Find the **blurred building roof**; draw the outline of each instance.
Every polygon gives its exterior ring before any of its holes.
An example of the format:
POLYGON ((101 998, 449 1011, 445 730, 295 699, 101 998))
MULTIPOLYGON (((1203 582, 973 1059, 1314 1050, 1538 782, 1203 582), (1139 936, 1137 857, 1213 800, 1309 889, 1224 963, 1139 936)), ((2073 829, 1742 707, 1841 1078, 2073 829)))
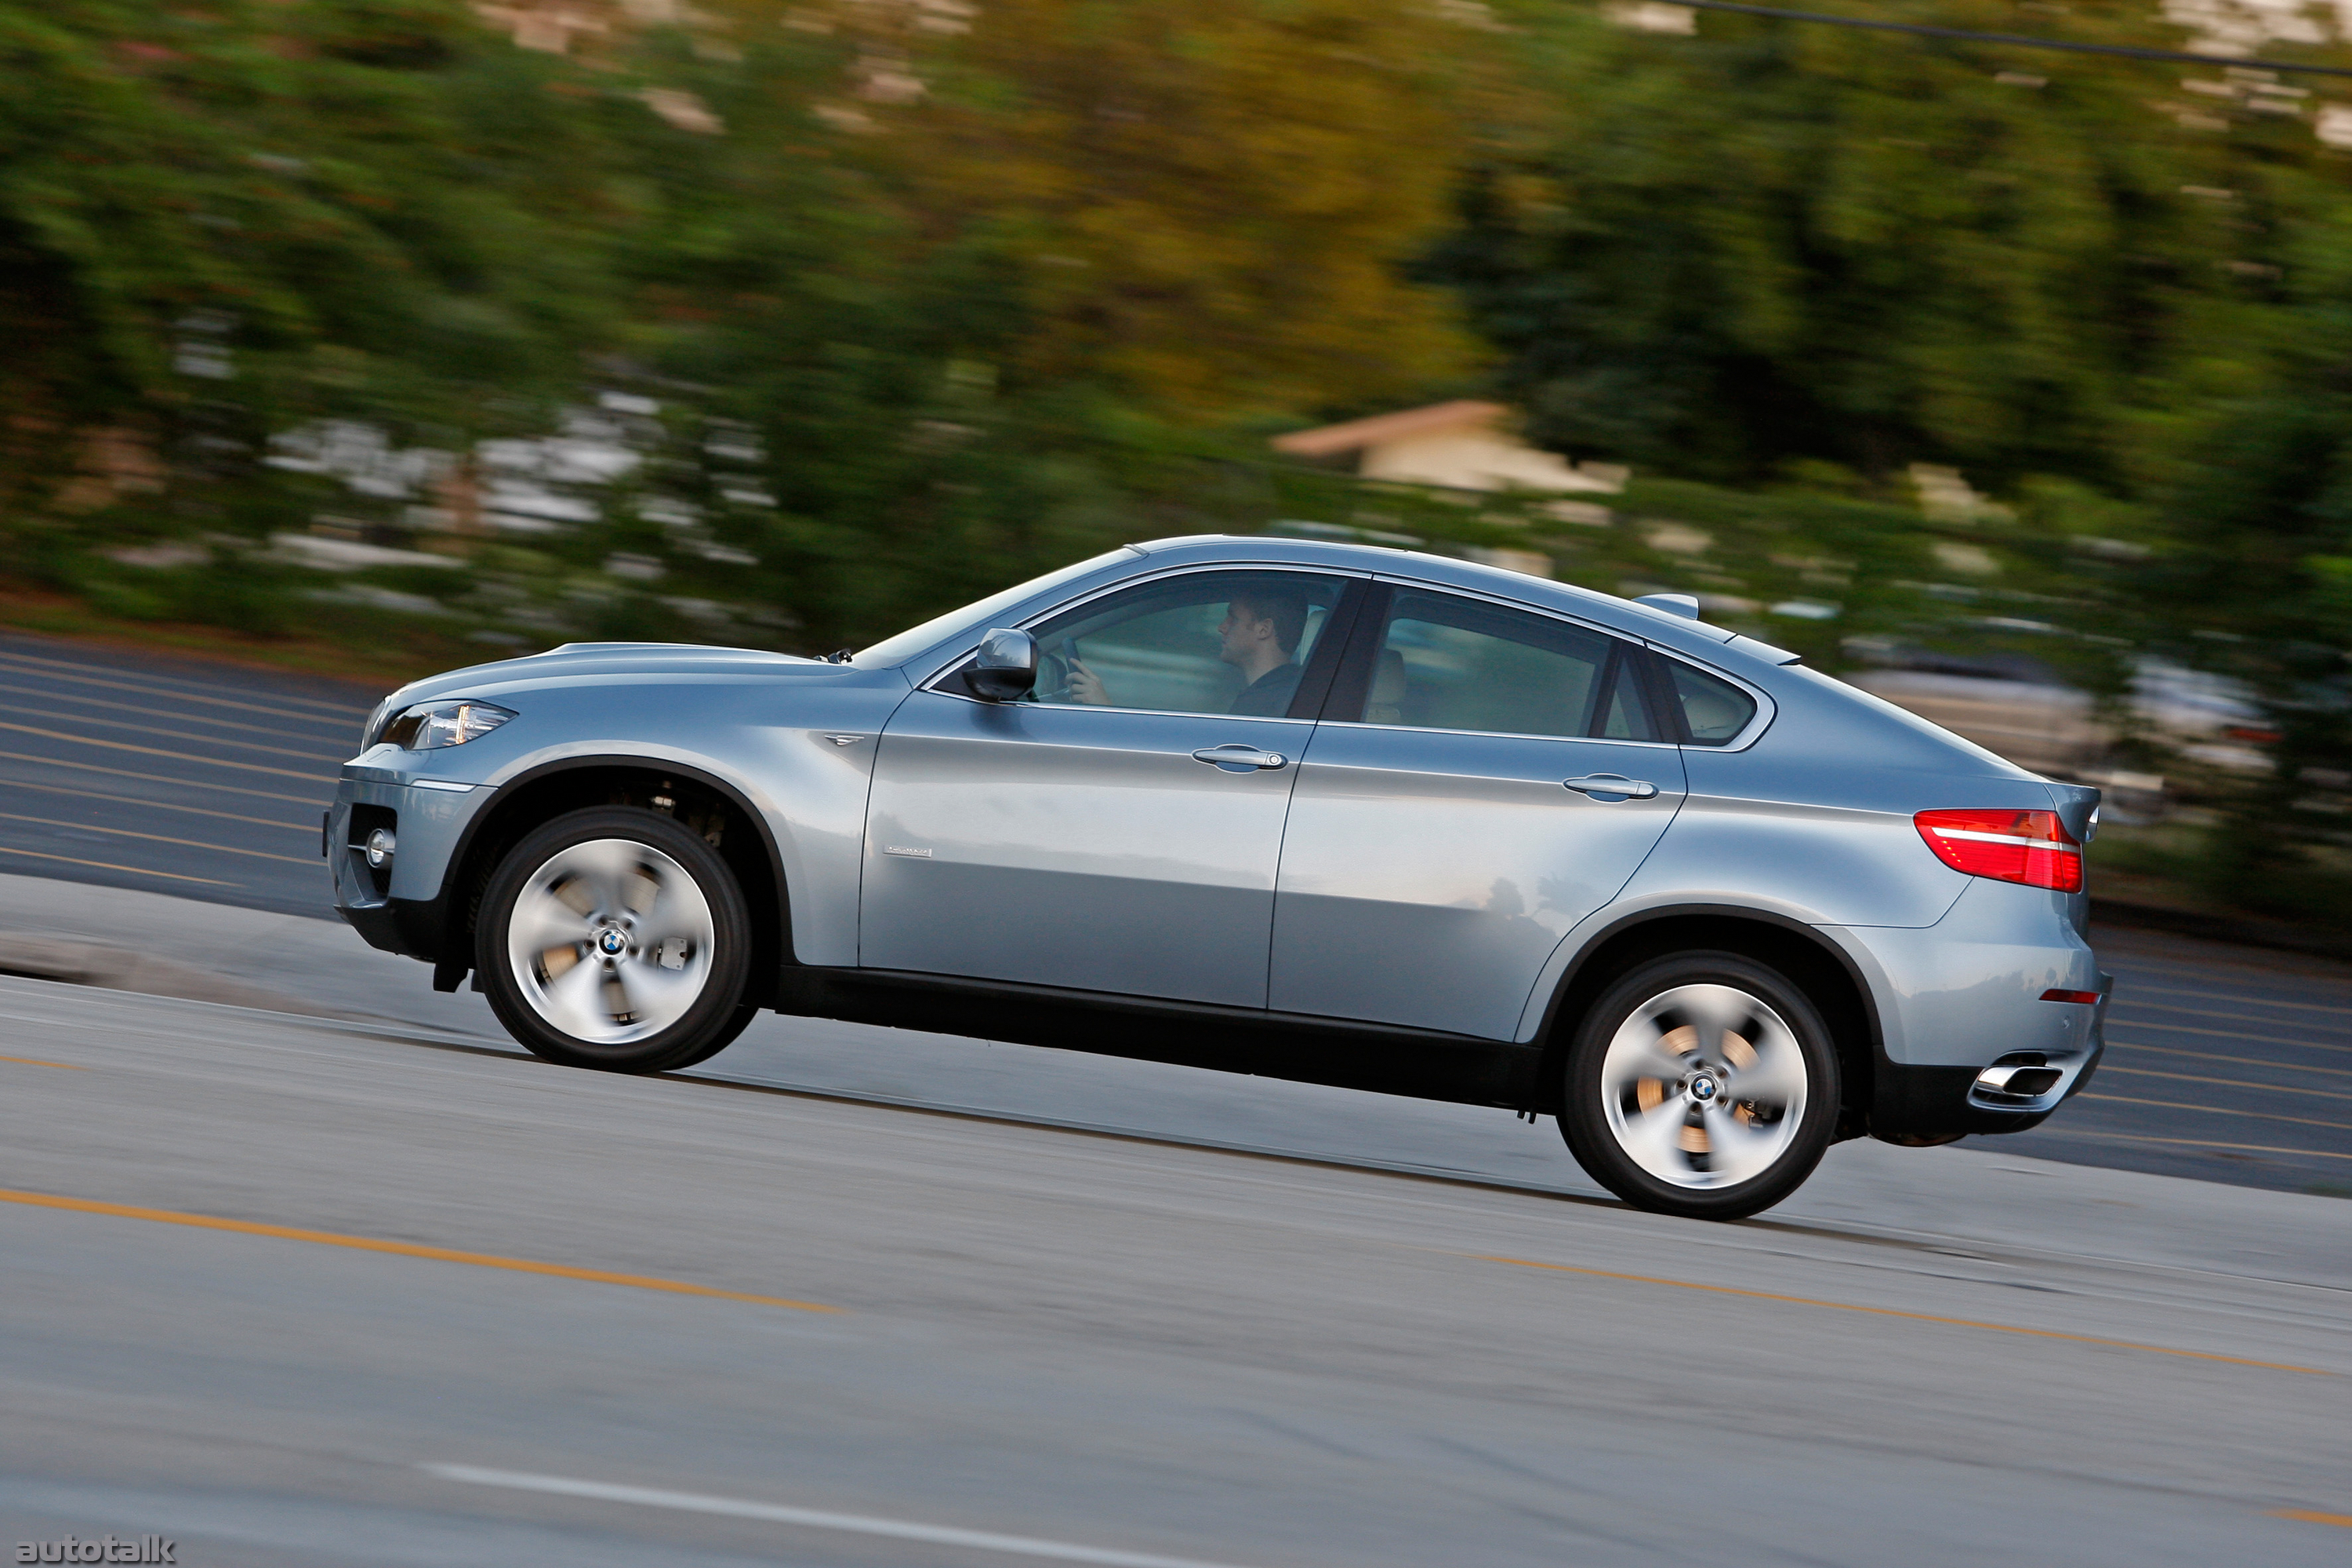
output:
POLYGON ((1457 400, 1283 435, 1270 443, 1277 451, 1313 461, 1350 463, 1361 478, 1477 490, 1613 491, 1622 487, 1627 471, 1616 465, 1572 464, 1560 457, 1528 446, 1507 426, 1512 411, 1504 405, 1474 400, 1457 400))

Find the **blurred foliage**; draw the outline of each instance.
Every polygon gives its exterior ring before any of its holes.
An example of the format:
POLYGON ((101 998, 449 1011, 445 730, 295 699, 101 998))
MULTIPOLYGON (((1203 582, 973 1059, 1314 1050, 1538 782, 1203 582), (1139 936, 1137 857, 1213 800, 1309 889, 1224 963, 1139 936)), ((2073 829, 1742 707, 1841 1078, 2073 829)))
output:
POLYGON ((1021 263, 1036 331, 1021 356, 1028 371, 1048 378, 1106 379, 1153 406, 1211 424, 1340 405, 1371 406, 1415 395, 1472 359, 1446 294, 1406 280, 1400 264, 1446 222, 1455 169, 1465 138, 1464 46, 1482 37, 1433 7, 1336 0, 1127 0, 1118 4, 997 0, 965 37, 906 30, 904 68, 939 80, 887 122, 925 221, 998 237, 1021 263))
MULTIPOLYGON (((2124 726, 2136 663, 2155 655, 2244 682, 2273 769, 2215 773, 2127 734, 2114 761, 2189 777, 2214 826, 2162 850, 2211 900, 2343 923, 2352 900, 2352 163, 2314 125, 2352 109, 2341 84, 1705 15, 1690 37, 1624 26, 1602 5, 1424 0, 0 0, 0 540, 10 576, 117 617, 361 643, 440 663, 583 636, 721 640, 814 652, 868 640, 1002 584, 1129 538, 1272 527, 1538 563, 1608 592, 1696 592, 1713 617, 1840 669, 1893 647, 2028 662, 2088 691, 2124 726), (1276 430, 1459 395, 1515 402, 1536 445, 1637 471, 1607 504, 1376 485, 1272 458, 1276 430)), ((1875 16, 2162 47, 2189 41, 2147 1, 1898 0, 1875 16)))

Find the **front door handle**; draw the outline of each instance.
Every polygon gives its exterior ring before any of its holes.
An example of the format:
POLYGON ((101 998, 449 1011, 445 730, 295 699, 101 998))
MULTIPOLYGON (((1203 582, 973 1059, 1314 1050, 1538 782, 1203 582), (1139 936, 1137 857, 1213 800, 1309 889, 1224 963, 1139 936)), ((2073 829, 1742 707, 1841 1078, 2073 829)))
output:
POLYGON ((1660 793, 1656 784, 1615 774, 1594 774, 1563 781, 1564 788, 1589 795, 1611 795, 1639 800, 1654 799, 1660 793))
POLYGON ((1279 769, 1288 764, 1286 756, 1244 743, 1229 743, 1216 747, 1195 750, 1190 754, 1196 760, 1231 772, 1279 769))

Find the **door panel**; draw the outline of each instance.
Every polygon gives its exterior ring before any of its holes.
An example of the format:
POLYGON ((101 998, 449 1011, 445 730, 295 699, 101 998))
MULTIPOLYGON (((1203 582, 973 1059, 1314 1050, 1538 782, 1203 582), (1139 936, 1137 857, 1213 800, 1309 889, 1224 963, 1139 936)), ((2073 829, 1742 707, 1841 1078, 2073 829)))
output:
POLYGON ((1276 1009, 1431 1028, 1495 1038, 1512 1037, 1535 979, 1571 926, 1615 896, 1655 844, 1684 797, 1680 755, 1670 746, 1624 746, 1602 742, 1430 733, 1369 726, 1323 724, 1310 745, 1293 802, 1281 865, 1269 1005, 1276 1009), (1563 780, 1608 773, 1655 784, 1659 795, 1647 800, 1588 796, 1564 788, 1563 780))
POLYGON ((1334 690, 1333 706, 1371 722, 1323 721, 1309 746, 1291 805, 1278 882, 1268 1005, 1275 1009, 1511 1039, 1536 979, 1570 928, 1616 896, 1657 842, 1685 796, 1681 752, 1663 739, 1639 676, 1641 651, 1587 627, 1468 597, 1400 587, 1371 612, 1334 690), (1612 776, 1628 784, 1622 795, 1604 788, 1612 776))
POLYGON ((937 692, 917 692, 897 712, 878 743, 866 854, 860 963, 872 966, 1248 1006, 1264 1006, 1274 887, 1285 813, 1310 724, 1286 720, 973 701, 937 692), (1193 751, 1233 744, 1284 756, 1281 768, 1221 766, 1195 760, 1193 751))
POLYGON ((861 916, 863 965, 1263 1008, 1283 818, 1311 723, 1306 719, 1328 686, 1365 584, 1342 574, 1262 568, 1182 570, 1081 600, 1034 623, 1041 678, 1026 701, 974 702, 948 677, 902 704, 880 738, 869 808, 861 916))

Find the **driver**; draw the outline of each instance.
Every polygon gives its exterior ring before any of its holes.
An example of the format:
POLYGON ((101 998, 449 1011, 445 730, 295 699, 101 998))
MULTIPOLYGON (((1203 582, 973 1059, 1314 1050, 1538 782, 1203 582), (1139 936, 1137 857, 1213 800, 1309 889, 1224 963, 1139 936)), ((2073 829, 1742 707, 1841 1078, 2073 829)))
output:
MULTIPOLYGON (((1279 717, 1286 713, 1304 671, 1295 658, 1308 619, 1305 595, 1271 588, 1245 591, 1232 597, 1218 630, 1221 661, 1235 667, 1245 683, 1227 710, 1236 715, 1279 717)), ((1081 661, 1072 660, 1068 693, 1077 702, 1102 705, 1112 703, 1099 678, 1081 661)))

